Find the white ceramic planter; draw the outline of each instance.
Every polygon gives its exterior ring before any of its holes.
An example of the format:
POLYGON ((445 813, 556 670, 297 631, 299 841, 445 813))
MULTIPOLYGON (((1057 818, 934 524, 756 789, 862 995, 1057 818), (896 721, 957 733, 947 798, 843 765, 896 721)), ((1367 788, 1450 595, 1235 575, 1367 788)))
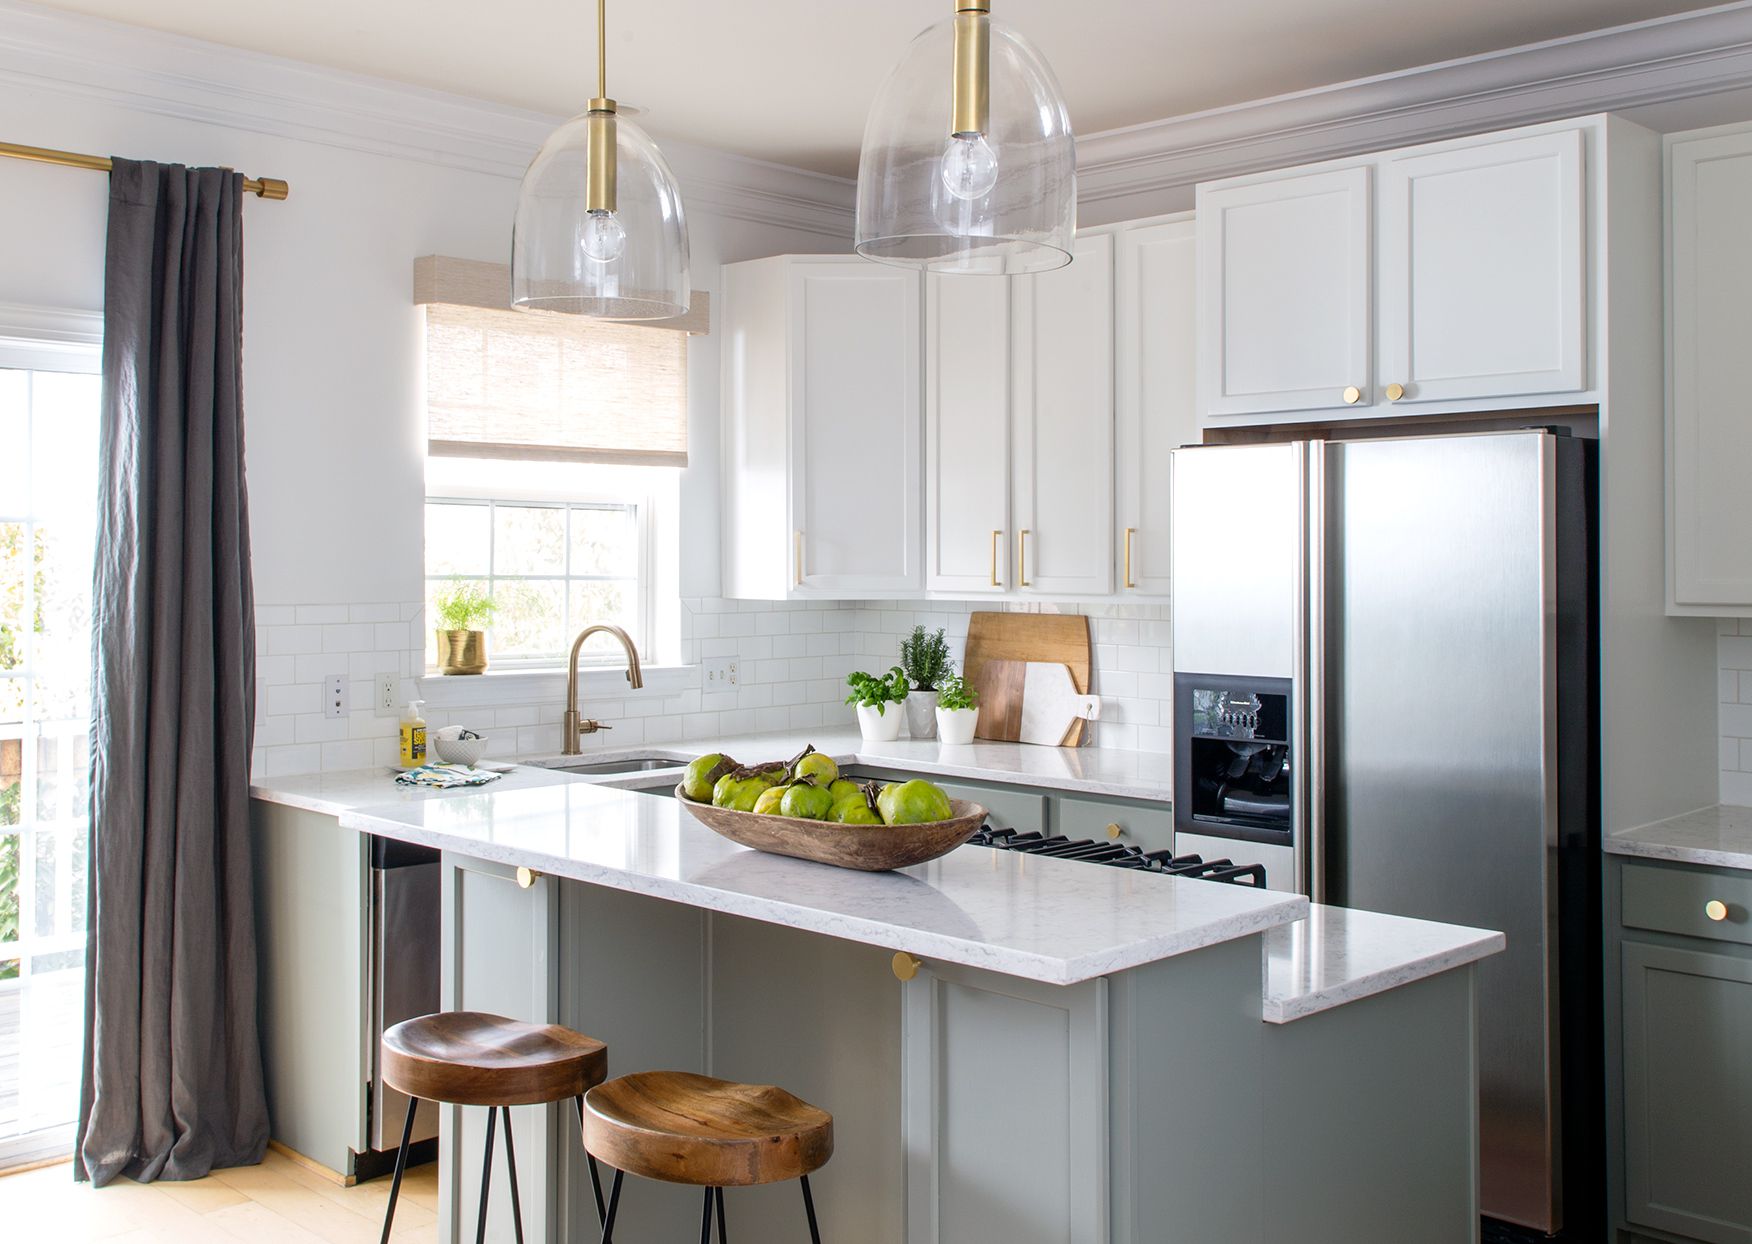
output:
POLYGON ((934 690, 914 690, 909 692, 905 704, 905 711, 909 734, 914 740, 928 740, 936 737, 937 729, 934 715, 938 699, 938 692, 934 690))
POLYGON ((864 740, 871 742, 890 742, 898 740, 904 712, 900 704, 890 703, 885 706, 886 711, 880 711, 875 707, 858 705, 856 710, 861 733, 864 740))
POLYGON ((942 744, 955 746, 972 744, 978 717, 978 708, 948 709, 937 707, 934 712, 938 735, 942 744))

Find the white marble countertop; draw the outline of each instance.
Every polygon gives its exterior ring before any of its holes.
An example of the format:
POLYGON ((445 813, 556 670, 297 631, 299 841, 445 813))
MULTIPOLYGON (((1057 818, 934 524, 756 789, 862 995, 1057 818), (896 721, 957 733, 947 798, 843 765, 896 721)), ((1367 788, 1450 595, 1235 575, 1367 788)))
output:
POLYGON ((891 873, 862 873, 760 853, 731 843, 700 824, 672 799, 575 782, 534 788, 508 789, 359 808, 341 814, 342 826, 559 876, 1051 984, 1072 984, 1280 926, 1301 917, 1309 906, 1303 897, 967 846, 921 866, 891 873))
POLYGON ((1506 948, 1506 937, 1498 932, 1323 905, 1312 905, 1306 918, 1271 930, 1266 937, 1267 977, 1263 1014, 1268 1023, 1290 1022, 1483 959, 1506 948))
POLYGON ((490 791, 528 789, 585 782, 585 778, 552 769, 511 765, 498 779, 483 786, 445 789, 398 785, 395 780, 399 770, 385 766, 267 778, 252 778, 251 797, 336 817, 355 808, 396 803, 421 803, 490 791))
POLYGON ((1605 837, 1604 848, 1608 853, 1717 867, 1752 870, 1752 806, 1716 805, 1662 821, 1614 833, 1605 837))
POLYGON ((727 736, 679 744, 593 749, 578 758, 554 754, 519 758, 523 764, 562 766, 569 762, 593 763, 628 754, 677 758, 678 766, 707 751, 721 751, 744 763, 790 758, 811 744, 843 765, 853 763, 868 767, 901 769, 915 773, 1168 803, 1172 797, 1173 757, 1166 753, 1090 748, 1063 748, 980 740, 965 746, 949 746, 936 741, 903 739, 889 743, 865 743, 855 726, 812 730, 727 736))

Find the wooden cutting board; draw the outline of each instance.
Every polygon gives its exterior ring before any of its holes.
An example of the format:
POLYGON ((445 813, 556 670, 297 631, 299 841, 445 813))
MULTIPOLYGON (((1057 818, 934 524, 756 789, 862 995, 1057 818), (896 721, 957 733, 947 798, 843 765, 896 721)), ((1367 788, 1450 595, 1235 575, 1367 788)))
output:
MULTIPOLYGON (((964 659, 964 677, 979 691, 981 711, 975 737, 999 741, 1019 741, 1026 662, 1034 661, 1068 666, 1076 691, 1087 694, 1090 685, 1092 653, 1088 619, 1080 614, 1056 614, 976 612, 971 615, 964 659), (1018 669, 987 669, 995 662, 1018 662, 1018 669)), ((1066 735, 1062 745, 1079 746, 1085 729, 1079 720, 1066 735)))

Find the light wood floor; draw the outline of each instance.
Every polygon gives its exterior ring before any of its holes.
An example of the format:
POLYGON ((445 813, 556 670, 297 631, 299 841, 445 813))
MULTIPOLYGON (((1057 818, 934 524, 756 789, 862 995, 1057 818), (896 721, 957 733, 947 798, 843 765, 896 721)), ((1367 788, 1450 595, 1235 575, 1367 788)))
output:
MULTIPOLYGON (((345 1189, 271 1151, 261 1166, 221 1170, 200 1181, 140 1183, 120 1179, 101 1189, 73 1182, 69 1163, 0 1177, 0 1239, 21 1244, 239 1244, 377 1244, 391 1180, 383 1178, 345 1189)), ((404 1179, 393 1240, 405 1244, 429 1244, 436 1239, 437 1166, 430 1164, 410 1170, 404 1179)))

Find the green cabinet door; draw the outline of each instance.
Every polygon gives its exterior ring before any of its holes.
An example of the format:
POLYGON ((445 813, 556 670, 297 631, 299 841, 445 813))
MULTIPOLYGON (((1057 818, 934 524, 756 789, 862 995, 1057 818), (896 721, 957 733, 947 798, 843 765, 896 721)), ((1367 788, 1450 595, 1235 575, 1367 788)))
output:
POLYGON ((1634 1223, 1714 1244, 1752 1244, 1752 959, 1626 941, 1623 947, 1623 1014, 1627 1217, 1634 1223))
POLYGON ((1054 801, 1053 832, 1075 839, 1086 838, 1115 841, 1123 845, 1133 845, 1147 851, 1171 849, 1173 844, 1173 815, 1168 804, 1150 805, 1113 802, 1061 795, 1054 801))

